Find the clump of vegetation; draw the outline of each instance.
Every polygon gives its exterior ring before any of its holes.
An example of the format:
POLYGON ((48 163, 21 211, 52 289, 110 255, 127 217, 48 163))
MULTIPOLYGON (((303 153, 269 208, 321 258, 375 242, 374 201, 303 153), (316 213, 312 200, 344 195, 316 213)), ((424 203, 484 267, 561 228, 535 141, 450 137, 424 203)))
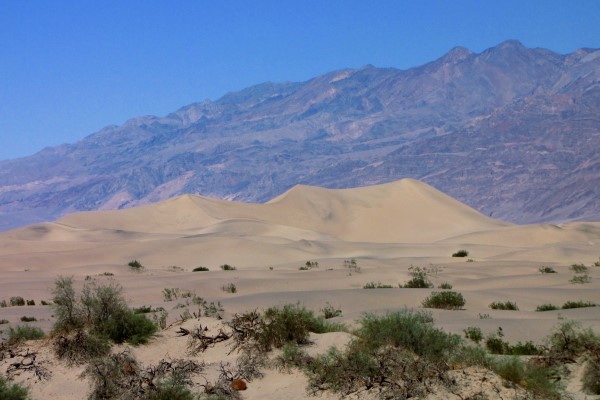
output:
POLYGON ((536 310, 537 311, 539 312, 548 311, 558 310, 560 308, 552 304, 548 303, 549 304, 543 304, 537 307, 536 310))
POLYGON ((594 265, 596 267, 600 267, 600 256, 598 260, 599 261, 594 262, 593 266, 594 265))
POLYGON ((333 307, 330 303, 327 303, 320 311, 322 312, 323 316, 323 318, 328 319, 330 319, 341 315, 342 314, 342 310, 338 308, 333 307))
POLYGON ((223 285, 222 290, 228 293, 235 293, 237 292, 237 288, 235 284, 234 283, 230 283, 226 285, 223 285))
POLYGON ((10 305, 13 306, 25 306, 26 303, 23 297, 19 296, 14 296, 10 298, 10 305))
POLYGON ((589 268, 582 263, 578 263, 580 264, 573 264, 568 268, 575 273, 587 273, 589 269, 589 268))
POLYGON ((587 274, 583 274, 581 275, 574 275, 572 279, 571 278, 570 283, 577 284, 583 284, 590 283, 591 281, 591 277, 587 274))
POLYGON ((361 272, 361 268, 358 264, 356 259, 352 258, 353 259, 348 259, 343 261, 344 267, 348 269, 350 275, 354 272, 359 273, 361 272))
POLYGON ((199 267, 196 267, 191 271, 196 272, 202 272, 209 271, 209 268, 207 267, 201 266, 197 266, 199 267))
POLYGON ((426 269, 416 266, 410 266, 409 269, 409 274, 413 277, 402 286, 405 288, 433 288, 433 283, 429 280, 428 276, 428 272, 426 269))
POLYGON ((17 384, 11 384, 0 374, 0 399, 7 400, 28 400, 28 390, 25 388, 17 384))
POLYGON ((38 327, 33 326, 29 325, 18 325, 15 327, 9 327, 8 334, 8 344, 14 344, 29 340, 39 340, 45 336, 44 332, 38 327))
POLYGON ((469 254, 470 253, 466 250, 462 249, 452 254, 452 257, 467 257, 469 254))
POLYGON ((476 343, 479 344, 483 338, 481 329, 478 327, 466 327, 468 328, 464 329, 464 333, 466 338, 471 340, 476 343))
POLYGON ((439 289, 449 290, 453 288, 453 287, 450 283, 446 282, 444 282, 439 285, 438 286, 439 289))
POLYGON ((590 307, 594 307, 598 306, 595 303, 588 301, 585 302, 580 300, 581 301, 569 301, 565 302, 561 308, 564 309, 583 308, 590 307))
POLYGON ((465 299, 461 293, 453 291, 444 291, 440 292, 432 292, 422 303, 423 308, 431 308, 453 310, 461 309, 466 303, 465 299))
POLYGON ((23 322, 33 322, 38 320, 36 318, 31 316, 32 317, 27 316, 23 316, 19 319, 23 322))
POLYGON ((162 292, 164 301, 172 301, 178 299, 180 296, 181 292, 179 288, 164 288, 162 292))
POLYGON ((27 306, 35 306, 35 302, 32 298, 31 300, 27 300, 26 302, 27 306))
POLYGON ((299 270, 310 270, 314 268, 318 268, 319 266, 318 262, 314 261, 307 261, 304 265, 299 268, 299 270))
POLYGON ((509 310, 518 311, 519 309, 516 303, 510 301, 500 302, 496 301, 489 304, 489 308, 497 310, 509 310))
POLYGON ((128 265, 131 269, 136 271, 140 271, 144 269, 144 266, 137 260, 133 260, 129 262, 128 265))
POLYGON ((232 266, 228 264, 224 264, 220 266, 220 269, 226 271, 231 271, 236 270, 236 267, 232 266))
POLYGON ((8 320, 4 319, 0 319, 0 325, 4 324, 8 324, 9 322, 8 320))
POLYGON ((542 353, 542 350, 532 342, 528 341, 524 343, 520 342, 516 344, 512 345, 508 342, 501 339, 504 335, 501 327, 499 327, 496 334, 488 336, 485 341, 486 348, 493 354, 508 355, 538 355, 542 353))
POLYGON ((393 286, 388 284, 384 284, 380 282, 375 282, 373 281, 368 283, 363 286, 363 289, 382 289, 393 288, 393 286))
POLYGON ((3 300, 1 301, 0 302, 0 308, 6 308, 8 305, 6 301, 7 300, 3 300))
POLYGON ((108 339, 116 343, 128 342, 134 345, 146 343, 149 338, 156 332, 157 328, 155 324, 143 314, 136 314, 127 306, 122 295, 122 287, 116 283, 111 281, 103 284, 98 284, 93 281, 85 284, 80 296, 74 291, 72 278, 59 277, 55 282, 55 287, 53 291, 56 320, 54 331, 58 334, 67 334, 74 331, 85 331, 92 335, 108 339))
POLYGON ((539 268, 539 272, 541 272, 543 274, 552 273, 556 273, 556 270, 555 272, 554 268, 547 266, 543 266, 539 268))

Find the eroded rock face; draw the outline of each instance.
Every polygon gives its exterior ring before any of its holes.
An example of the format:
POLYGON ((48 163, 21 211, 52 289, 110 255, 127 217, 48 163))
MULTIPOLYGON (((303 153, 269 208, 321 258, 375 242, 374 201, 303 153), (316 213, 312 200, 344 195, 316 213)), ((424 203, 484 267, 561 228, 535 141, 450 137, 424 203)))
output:
POLYGON ((600 219, 600 50, 582 49, 564 56, 542 49, 528 49, 513 40, 477 54, 460 47, 429 64, 407 70, 368 66, 360 69, 335 71, 301 83, 264 83, 218 99, 189 105, 163 118, 148 116, 135 118, 120 126, 110 126, 74 144, 49 148, 27 158, 0 162, 0 229, 56 218, 77 210, 115 209, 150 203, 186 193, 253 202, 267 201, 299 183, 335 188, 364 186, 408 177, 420 179, 491 216, 518 222, 600 219))

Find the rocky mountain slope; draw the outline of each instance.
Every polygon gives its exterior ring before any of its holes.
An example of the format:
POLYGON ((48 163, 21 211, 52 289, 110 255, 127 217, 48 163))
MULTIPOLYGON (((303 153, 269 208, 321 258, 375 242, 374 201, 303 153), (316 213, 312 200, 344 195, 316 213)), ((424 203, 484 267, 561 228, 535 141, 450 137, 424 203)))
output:
POLYGON ((407 70, 369 67, 336 71, 299 83, 263 83, 217 99, 189 105, 165 117, 145 116, 132 119, 121 126, 110 126, 76 143, 46 149, 30 157, 0 162, 0 229, 56 218, 77 210, 115 209, 151 203, 185 193, 254 202, 268 201, 299 183, 334 188, 354 187, 387 182, 407 177, 420 179, 488 215, 515 222, 579 220, 600 220, 600 49, 581 49, 565 56, 543 49, 528 49, 516 41, 508 41, 478 54, 458 47, 434 62, 407 70))

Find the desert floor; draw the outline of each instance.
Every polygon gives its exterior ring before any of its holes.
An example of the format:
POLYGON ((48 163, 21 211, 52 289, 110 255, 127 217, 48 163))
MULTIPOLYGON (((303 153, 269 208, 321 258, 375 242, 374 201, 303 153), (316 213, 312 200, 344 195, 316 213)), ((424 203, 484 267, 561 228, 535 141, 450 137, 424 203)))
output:
MULTIPOLYGON (((428 267, 434 286, 447 282, 467 299, 464 309, 456 311, 431 310, 437 327, 460 335, 467 326, 479 326, 487 336, 501 327, 510 342, 531 340, 540 344, 560 320, 576 320, 600 334, 600 306, 536 313, 536 306, 548 303, 560 306, 568 300, 600 303, 600 267, 592 266, 600 258, 600 223, 575 222, 565 224, 517 225, 491 219, 416 180, 406 180, 358 189, 334 190, 300 186, 265 204, 242 204, 187 195, 158 204, 127 210, 75 213, 54 222, 38 224, 0 234, 0 301, 16 296, 35 300, 36 306, 0 308, 0 319, 9 320, 0 330, 19 323, 22 316, 36 316, 38 325, 49 333, 53 323, 51 307, 39 305, 42 300, 51 301, 54 280, 59 276, 72 276, 79 287, 88 279, 113 279, 121 285, 130 306, 163 306, 169 313, 170 328, 160 333, 150 344, 132 350, 141 361, 151 363, 166 357, 185 357, 185 341, 174 333, 186 299, 163 300, 163 288, 177 288, 195 293, 208 301, 221 301, 227 319, 239 312, 298 302, 317 312, 328 303, 343 311, 336 320, 351 325, 364 313, 422 307, 421 303, 434 289, 404 289, 397 286, 410 279, 410 266, 428 267), (580 262, 588 266, 589 283, 579 284, 570 282, 576 274, 569 267, 580 262), (492 310, 487 306, 493 301, 515 301, 519 311, 492 310), (389 289, 362 289, 370 281, 395 286, 389 289), (135 258, 145 266, 142 271, 134 271, 126 265, 135 258), (461 248, 470 252, 464 259, 450 256, 461 248), (238 292, 229 294, 221 288, 233 282, 238 292), (318 262, 318 267, 300 271, 307 261, 318 262), (355 259, 359 269, 348 268, 343 261, 355 259), (552 267, 557 273, 541 274, 539 267, 552 267), (232 272, 219 269, 222 263, 237 267, 232 272), (191 272, 197 266, 209 267, 209 272, 191 272)), ((29 386, 33 398, 82 399, 88 391, 88 382, 77 377, 82 370, 69 368, 46 354, 52 377, 44 382, 25 375, 14 378, 29 386)), ((288 399, 307 398, 302 374, 270 371, 264 379, 251 383, 241 397, 249 399, 281 398, 282 389, 288 399)), ((323 351, 331 345, 347 343, 348 334, 315 335, 313 351, 323 351)), ((228 358, 225 343, 198 357, 209 363, 217 363, 228 358)), ((569 388, 583 399, 575 379, 569 388)), ((337 398, 327 393, 319 398, 337 398)))

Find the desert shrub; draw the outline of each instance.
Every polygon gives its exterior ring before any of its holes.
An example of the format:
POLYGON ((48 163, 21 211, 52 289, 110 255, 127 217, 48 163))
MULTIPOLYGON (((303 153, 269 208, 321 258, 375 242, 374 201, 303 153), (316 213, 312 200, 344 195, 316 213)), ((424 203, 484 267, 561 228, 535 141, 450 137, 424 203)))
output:
POLYGON ((294 343, 287 343, 282 346, 281 350, 281 354, 275 359, 275 365, 279 370, 283 370, 288 371, 293 367, 299 368, 303 368, 307 366, 312 360, 302 348, 298 344, 294 343))
POLYGON ((517 357, 495 359, 490 368, 504 379, 515 384, 523 386, 529 391, 534 394, 535 398, 541 398, 551 400, 559 400, 563 398, 558 382, 552 378, 552 372, 548 369, 537 366, 533 363, 525 363, 517 357))
POLYGON ((236 270, 236 267, 232 266, 228 264, 224 264, 220 266, 220 269, 225 271, 229 271, 236 270))
POLYGON ((223 285, 222 290, 228 293, 235 293, 237 292, 237 288, 235 284, 234 283, 230 283, 226 285, 223 285))
POLYGON ((363 289, 372 289, 393 288, 393 286, 388 284, 384 284, 380 282, 376 282, 378 283, 372 281, 368 283, 363 286, 363 289))
POLYGON ((133 308, 132 311, 136 314, 145 314, 150 313, 153 311, 151 306, 147 306, 145 305, 135 308, 133 308))
POLYGON ((425 395, 432 381, 444 380, 448 364, 444 359, 456 350, 460 340, 459 336, 447 334, 434 328, 430 314, 405 311, 392 313, 379 317, 369 314, 362 319, 362 326, 357 332, 358 337, 351 342, 343 352, 332 347, 327 353, 307 362, 304 368, 309 378, 309 388, 313 394, 325 390, 332 390, 345 396, 364 390, 376 389, 381 398, 410 398, 425 395))
POLYGON ((431 308, 452 310, 461 309, 466 303, 465 299, 461 293, 452 291, 445 291, 441 292, 433 292, 422 302, 422 306, 426 308, 431 308))
POLYGON ((26 302, 27 306, 35 306, 35 302, 32 298, 32 300, 27 300, 26 302))
POLYGON ((556 273, 556 270, 555 272, 554 268, 547 266, 543 266, 539 268, 539 271, 543 274, 552 273, 556 273))
POLYGON ((471 340, 476 343, 480 343, 482 339, 483 338, 481 329, 478 327, 467 327, 464 331, 465 337, 471 340))
POLYGON ((508 342, 504 341, 504 340, 497 336, 492 335, 486 338, 485 342, 485 346, 490 353, 495 354, 506 354, 508 351, 508 342))
POLYGON ((10 298, 10 305, 13 306, 24 306, 26 303, 22 296, 14 296, 10 298))
POLYGON ((600 395, 600 354, 595 354, 594 356, 590 357, 587 361, 584 369, 582 381, 583 385, 583 389, 588 393, 596 395, 600 395))
POLYGON ((583 274, 581 275, 577 275, 573 276, 571 280, 568 282, 575 284, 583 284, 590 283, 591 281, 591 277, 587 274, 583 274))
POLYGON ((28 400, 28 390, 25 388, 17 384, 11 384, 0 374, 0 399, 5 400, 28 400))
POLYGON ((537 311, 539 312, 548 311, 558 310, 560 308, 556 306, 548 303, 549 304, 543 304, 537 307, 536 310, 537 311))
POLYGON ((6 301, 7 300, 3 300, 1 301, 0 302, 0 308, 6 308, 8 305, 6 301))
POLYGON ((511 310, 515 311, 519 310, 519 309, 516 303, 510 301, 500 302, 497 301, 490 303, 489 306, 491 309, 500 310, 511 310))
POLYGON ((41 305, 46 306, 52 305, 51 304, 51 303, 44 300, 41 300, 41 305))
POLYGON ((572 271, 576 273, 584 273, 588 272, 589 268, 583 264, 581 263, 579 264, 573 264, 568 268, 572 271))
POLYGON ((9 323, 9 321, 5 319, 0 319, 0 326, 1 324, 5 324, 9 323))
POLYGON ((520 341, 513 345, 509 345, 507 353, 513 355, 538 355, 542 353, 542 350, 531 341, 527 341, 523 343, 520 341))
POLYGON ((589 307, 593 307, 597 306, 596 304, 589 301, 585 302, 580 300, 581 301, 569 301, 565 302, 561 308, 564 309, 582 308, 589 307))
POLYGON ((462 249, 452 254, 452 257, 467 257, 469 254, 470 253, 466 250, 462 249))
POLYGON ((439 285, 438 286, 439 289, 449 290, 453 288, 453 287, 450 283, 446 282, 444 282, 439 285))
POLYGON ((164 301, 172 301, 179 298, 180 296, 180 289, 178 288, 164 288, 162 292, 164 301))
POLYGON ((549 358, 563 362, 566 360, 572 360, 590 350, 596 352, 600 347, 600 337, 595 334, 589 329, 583 329, 580 323, 575 321, 566 321, 557 325, 548 337, 546 346, 548 349, 547 355, 549 358))
POLYGON ((8 334, 8 343, 13 344, 18 343, 29 340, 37 340, 43 338, 45 335, 43 331, 38 327, 33 326, 29 325, 18 325, 15 327, 9 327, 8 334))
POLYGON ((420 267, 416 266, 411 266, 409 269, 409 274, 413 277, 402 286, 405 288, 429 288, 433 287, 433 283, 429 280, 428 275, 426 270, 420 267))
POLYGON ((110 272, 104 272, 99 275, 103 276, 114 276, 114 273, 110 272))
POLYGON ((101 332, 105 334, 115 343, 122 343, 126 341, 133 345, 143 344, 147 343, 149 338, 156 332, 157 326, 143 314, 135 314, 129 310, 122 310, 121 312, 114 315, 106 321, 104 327, 101 332))
POLYGON ((329 303, 327 303, 320 311, 322 312, 323 318, 328 319, 330 319, 341 315, 342 314, 342 310, 334 307, 329 303))
POLYGON ((191 271, 196 272, 202 272, 209 271, 209 268, 207 267, 201 266, 197 266, 199 267, 196 267, 191 271))
POLYGON ((220 319, 223 317, 224 309, 221 303, 219 302, 215 303, 215 302, 206 303, 208 302, 203 302, 202 305, 201 304, 205 316, 208 317, 220 319))
POLYGON ((318 268, 319 266, 318 262, 314 261, 315 262, 307 261, 304 265, 299 268, 299 270, 309 270, 314 268, 318 268))
POLYGON ((58 358, 66 360, 71 364, 80 365, 92 359, 105 356, 110 352, 111 346, 107 338, 91 334, 83 330, 79 330, 73 334, 66 334, 58 336, 54 341, 53 346, 55 352, 58 358))
POLYGON ((136 271, 140 271, 144 269, 144 266, 137 260, 133 260, 129 262, 128 265, 131 269, 136 271))
POLYGON ((344 267, 349 269, 350 273, 355 272, 359 273, 361 272, 361 268, 358 264, 356 259, 348 259, 343 262, 344 267))
POLYGON ((19 319, 23 322, 33 322, 38 320, 35 317, 23 316, 19 319))
POLYGON ((85 324, 83 310, 76 297, 75 291, 73 287, 73 279, 70 277, 60 277, 55 280, 55 285, 52 293, 53 297, 54 309, 56 317, 55 330, 60 329, 67 331, 74 329, 80 328, 85 324))
POLYGON ((195 400, 196 396, 186 386, 172 382, 166 382, 157 386, 154 392, 152 392, 143 399, 145 400, 195 400))
POLYGON ((598 260, 599 261, 594 262, 593 266, 594 265, 596 267, 600 267, 600 256, 598 260))

